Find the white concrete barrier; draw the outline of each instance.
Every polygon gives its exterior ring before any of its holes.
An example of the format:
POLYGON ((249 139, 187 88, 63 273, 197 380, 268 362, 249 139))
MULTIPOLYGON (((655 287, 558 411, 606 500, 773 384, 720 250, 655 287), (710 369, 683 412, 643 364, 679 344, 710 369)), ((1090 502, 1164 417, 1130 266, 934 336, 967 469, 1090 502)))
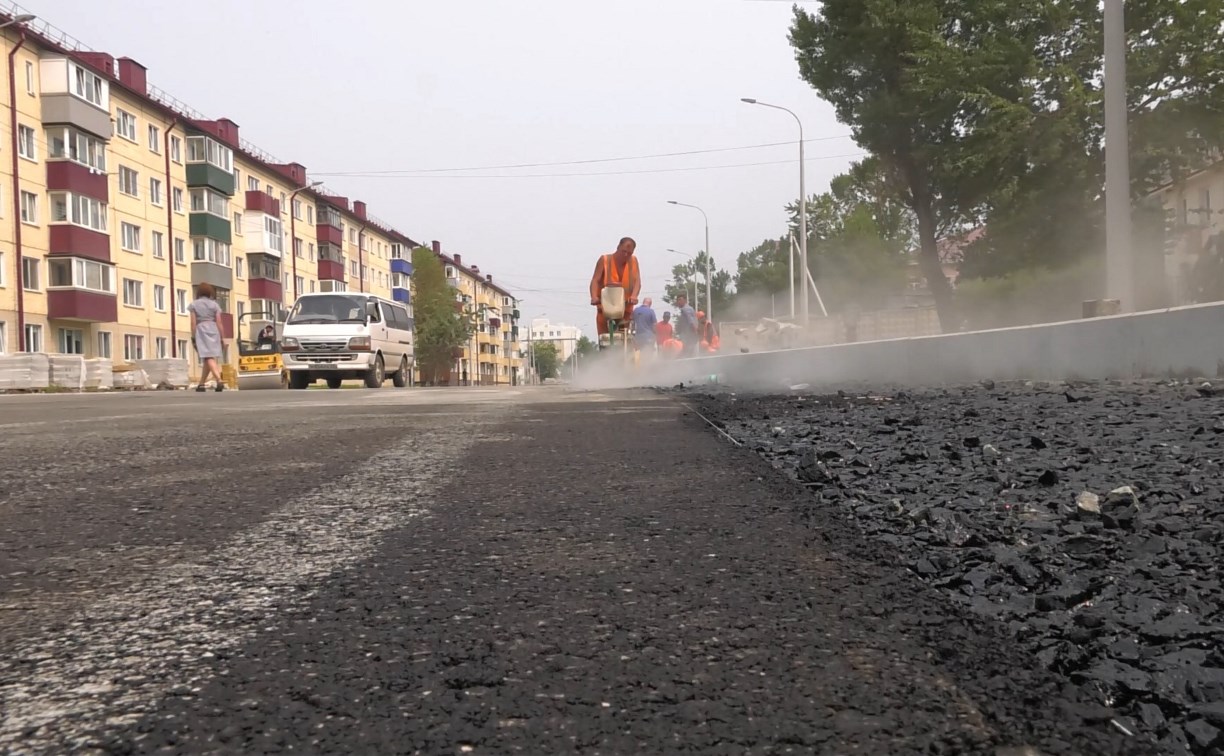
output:
POLYGON ((644 379, 654 385, 707 379, 716 374, 720 382, 748 387, 755 385, 778 387, 781 383, 823 385, 854 383, 923 386, 990 380, 1095 380, 1115 378, 1214 377, 1224 374, 1224 302, 1129 314, 984 331, 743 354, 725 354, 673 362, 644 379))

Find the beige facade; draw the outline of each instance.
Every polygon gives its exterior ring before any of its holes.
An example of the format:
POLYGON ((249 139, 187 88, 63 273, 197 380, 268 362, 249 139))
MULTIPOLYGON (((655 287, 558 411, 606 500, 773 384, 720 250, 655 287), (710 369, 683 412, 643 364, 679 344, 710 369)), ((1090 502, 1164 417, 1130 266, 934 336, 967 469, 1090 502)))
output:
POLYGON ((1224 254, 1224 160, 1218 160, 1207 167, 1156 191, 1151 195, 1161 203, 1169 223, 1170 238, 1165 257, 1165 272, 1172 305, 1193 303, 1197 298, 1194 292, 1194 270, 1202 255, 1214 245, 1218 247, 1217 254, 1224 254))
POLYGON ((452 382, 487 385, 518 385, 525 377, 518 324, 519 314, 516 298, 509 290, 494 283, 492 274, 482 273, 478 266, 465 266, 461 255, 444 255, 435 244, 435 249, 444 266, 445 275, 450 285, 456 289, 456 300, 476 328, 468 344, 464 345, 462 356, 457 359, 451 378, 452 382))

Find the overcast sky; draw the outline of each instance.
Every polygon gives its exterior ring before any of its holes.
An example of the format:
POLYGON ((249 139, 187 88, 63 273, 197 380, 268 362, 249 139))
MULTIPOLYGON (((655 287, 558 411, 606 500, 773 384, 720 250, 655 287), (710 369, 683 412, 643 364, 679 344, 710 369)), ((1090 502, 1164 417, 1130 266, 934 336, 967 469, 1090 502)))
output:
POLYGON ((149 68, 149 82, 210 117, 229 117, 241 126, 241 136, 280 159, 299 162, 338 193, 368 202, 371 212, 423 243, 435 238, 519 294, 526 317, 546 316, 594 331, 587 287, 596 256, 611 250, 622 235, 636 237, 645 293, 659 299, 672 265, 681 260, 667 248, 695 252, 704 244, 701 213, 667 204, 670 199, 702 206, 710 216, 710 244, 717 263, 734 271, 736 255, 785 230, 785 203, 798 196, 797 124, 785 113, 739 102, 745 96, 791 108, 804 120, 808 144, 808 193, 820 192, 860 152, 827 105, 800 79, 787 37, 792 3, 769 0, 349 0, 215 0, 188 4, 148 0, 24 0, 21 5, 94 49, 136 59, 149 68), (664 158, 506 169, 485 166, 583 161, 782 143, 793 144, 664 158), (743 168, 691 169, 768 162, 743 168), (482 168, 422 174, 430 169, 482 168))

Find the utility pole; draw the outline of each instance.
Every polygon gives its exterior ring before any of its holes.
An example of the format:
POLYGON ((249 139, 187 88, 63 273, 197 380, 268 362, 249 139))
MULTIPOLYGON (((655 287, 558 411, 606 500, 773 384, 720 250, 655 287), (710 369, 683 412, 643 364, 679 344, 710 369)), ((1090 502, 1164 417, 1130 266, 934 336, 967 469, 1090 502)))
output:
POLYGON ((1106 269, 1105 298, 1119 300, 1121 312, 1133 312, 1135 308, 1133 281, 1134 264, 1131 251, 1132 231, 1129 166, 1129 150, 1126 63, 1127 46, 1125 24, 1124 0, 1104 0, 1104 89, 1106 172, 1106 269))

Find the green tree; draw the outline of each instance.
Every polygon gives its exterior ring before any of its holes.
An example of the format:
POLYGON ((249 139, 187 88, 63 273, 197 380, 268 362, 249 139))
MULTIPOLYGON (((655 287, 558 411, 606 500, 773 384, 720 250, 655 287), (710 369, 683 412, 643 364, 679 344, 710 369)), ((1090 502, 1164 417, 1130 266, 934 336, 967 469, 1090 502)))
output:
POLYGON ((532 344, 533 364, 537 374, 543 380, 558 377, 560 364, 560 357, 556 345, 552 342, 537 342, 532 344))
POLYGON ((455 290, 447 283, 443 266, 436 254, 429 248, 419 247, 412 252, 413 275, 412 279, 415 328, 415 352, 423 377, 431 383, 437 382, 440 374, 448 372, 454 364, 453 352, 464 345, 471 336, 472 326, 456 307, 455 290))
MULTIPOLYGON (((695 255, 693 260, 675 265, 672 270, 672 281, 665 286, 664 302, 674 305, 679 295, 685 292, 691 299, 696 281, 697 302, 689 302, 698 310, 704 310, 706 303, 706 253, 702 251, 695 255)), ((734 298, 733 277, 729 272, 718 268, 716 262, 710 257, 710 269, 712 284, 712 305, 716 314, 716 319, 722 319, 729 311, 734 298)))
POLYGON ((594 342, 584 335, 580 337, 576 343, 575 354, 585 356, 594 353, 596 350, 596 346, 594 342))

